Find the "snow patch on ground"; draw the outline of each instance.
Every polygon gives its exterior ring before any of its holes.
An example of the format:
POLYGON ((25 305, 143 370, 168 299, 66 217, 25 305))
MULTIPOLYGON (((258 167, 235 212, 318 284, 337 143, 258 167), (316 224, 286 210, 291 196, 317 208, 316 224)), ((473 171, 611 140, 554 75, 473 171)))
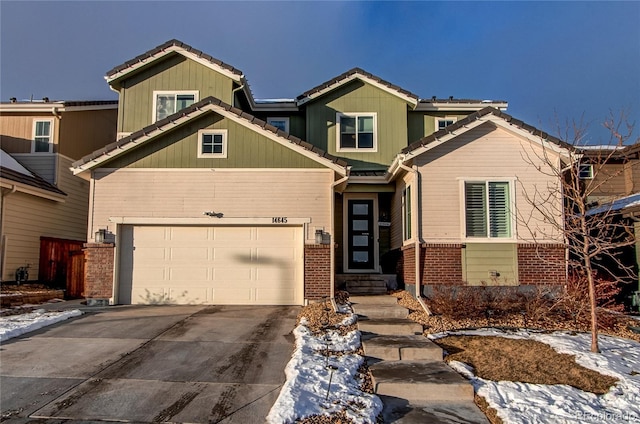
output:
POLYGON ((548 344, 558 352, 574 355, 578 364, 606 375, 610 375, 620 380, 605 394, 600 396, 563 385, 544 385, 502 381, 497 382, 476 377, 468 365, 453 361, 449 365, 470 380, 478 394, 486 399, 505 423, 581 423, 590 422, 613 423, 640 423, 640 343, 626 339, 601 335, 599 339, 601 354, 590 353, 590 334, 581 333, 559 332, 546 333, 527 330, 505 331, 494 329, 480 329, 476 330, 431 334, 429 338, 436 339, 452 335, 496 336, 519 339, 530 339, 548 344))
MULTIPOLYGON (((376 396, 361 391, 358 370, 364 361, 364 357, 352 353, 360 347, 360 331, 354 330, 343 336, 336 330, 330 330, 324 335, 315 335, 306 327, 306 320, 302 319, 299 326, 294 329, 296 348, 285 370, 287 379, 281 390, 280 394, 267 417, 267 422, 273 424, 292 423, 297 420, 316 415, 330 415, 344 410, 349 418, 356 424, 374 423, 383 406, 381 400, 376 396), (340 355, 323 355, 327 351, 343 353, 340 355)), ((356 321, 356 316, 349 309, 349 314, 340 325, 350 325, 356 321)))
POLYGON ((4 341, 44 327, 82 314, 81 310, 73 310, 61 312, 46 311, 43 309, 39 309, 32 312, 23 314, 0 317, 0 341, 4 341))

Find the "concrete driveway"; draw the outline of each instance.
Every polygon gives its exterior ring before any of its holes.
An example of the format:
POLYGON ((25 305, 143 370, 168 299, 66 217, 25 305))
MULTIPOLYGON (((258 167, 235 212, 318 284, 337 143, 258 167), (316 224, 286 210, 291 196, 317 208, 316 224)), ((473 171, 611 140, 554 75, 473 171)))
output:
POLYGON ((299 307, 229 306, 129 306, 105 308, 6 342, 0 348, 0 406, 3 420, 28 423, 35 419, 89 421, 181 422, 202 423, 261 423, 275 401, 285 379, 284 368, 292 353, 294 341, 291 333, 299 307))

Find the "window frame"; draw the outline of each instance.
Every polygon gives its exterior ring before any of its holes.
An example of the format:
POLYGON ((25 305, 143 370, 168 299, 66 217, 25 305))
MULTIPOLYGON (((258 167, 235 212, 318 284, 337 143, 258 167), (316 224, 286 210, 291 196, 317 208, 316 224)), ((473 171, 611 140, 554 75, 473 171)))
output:
MULTIPOLYGON (((435 117, 435 132, 436 132, 441 130, 439 126, 440 122, 445 121, 452 121, 451 125, 455 123, 456 123, 458 118, 454 116, 443 116, 445 117, 438 116, 440 117, 435 117)), ((447 127, 445 125, 445 127, 443 129, 447 127)))
POLYGON ((579 164, 578 167, 578 178, 582 180, 589 180, 594 178, 593 173, 593 164, 579 164), (588 175, 583 175, 583 171, 584 169, 588 169, 588 175))
MULTIPOLYGON (((168 95, 173 94, 175 99, 174 100, 177 104, 177 96, 182 95, 194 95, 194 103, 197 103, 199 100, 199 90, 153 90, 153 98, 151 114, 151 122, 153 123, 159 121, 157 117, 158 95, 168 95)), ((179 112, 176 109, 174 112, 167 115, 168 117, 174 113, 179 112)))
POLYGON ((34 118, 33 123, 32 130, 31 149, 31 153, 38 154, 48 154, 53 153, 54 137, 54 125, 55 119, 51 118, 34 118), (41 138, 45 136, 36 136, 36 130, 38 122, 45 122, 49 123, 48 146, 48 151, 44 152, 36 151, 36 137, 41 138))
POLYGON ((290 133, 290 118, 288 117, 267 117, 267 124, 274 126, 277 128, 279 128, 275 125, 273 125, 274 120, 275 121, 283 121, 285 125, 285 129, 281 129, 286 133, 290 133))
POLYGON ((412 198, 413 194, 411 188, 411 183, 403 189, 402 194, 401 202, 402 214, 402 231, 403 241, 407 241, 412 240, 413 236, 412 219, 412 198))
POLYGON ((228 154, 227 145, 228 147, 228 129, 204 129, 198 131, 198 143, 197 158, 227 158, 228 154), (202 149, 203 145, 203 135, 222 135, 222 153, 203 153, 202 149))
POLYGON ((356 152, 360 153, 365 152, 369 152, 374 153, 378 151, 377 140, 377 112, 338 112, 336 115, 336 152, 356 152), (356 147, 341 147, 341 117, 356 118, 356 138, 357 136, 357 119, 361 117, 373 117, 373 133, 372 148, 361 148, 357 147, 357 137, 356 140, 356 147))
POLYGON ((515 211, 515 188, 517 178, 494 178, 460 178, 460 188, 461 238, 469 242, 485 242, 489 241, 494 242, 512 242, 517 239, 517 233, 515 211), (486 236, 471 236, 467 235, 467 210, 466 183, 483 183, 485 186, 484 198, 485 214, 486 236), (491 211, 489 199, 489 183, 505 183, 509 186, 507 191, 509 198, 507 203, 508 213, 509 235, 505 237, 495 236, 491 236, 491 211))

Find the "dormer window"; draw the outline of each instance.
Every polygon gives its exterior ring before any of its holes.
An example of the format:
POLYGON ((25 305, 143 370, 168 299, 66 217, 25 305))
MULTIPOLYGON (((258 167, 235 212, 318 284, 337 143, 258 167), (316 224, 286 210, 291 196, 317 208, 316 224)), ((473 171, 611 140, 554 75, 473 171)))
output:
POLYGON ((337 127, 337 151, 342 152, 355 152, 364 151, 377 152, 377 115, 374 113, 338 113, 336 117, 337 127))
POLYGON ((267 123, 285 132, 289 133, 289 125, 290 119, 287 117, 268 117, 267 119, 267 123))
POLYGON ((177 112, 182 109, 186 108, 198 101, 198 91, 154 91, 153 118, 153 122, 161 120, 177 112))

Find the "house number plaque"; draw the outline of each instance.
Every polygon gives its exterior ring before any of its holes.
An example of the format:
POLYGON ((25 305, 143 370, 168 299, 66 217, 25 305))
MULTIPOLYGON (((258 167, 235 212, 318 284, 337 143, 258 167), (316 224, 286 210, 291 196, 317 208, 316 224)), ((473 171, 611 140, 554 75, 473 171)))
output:
POLYGON ((287 223, 287 217, 272 217, 272 223, 277 224, 283 224, 287 223))

